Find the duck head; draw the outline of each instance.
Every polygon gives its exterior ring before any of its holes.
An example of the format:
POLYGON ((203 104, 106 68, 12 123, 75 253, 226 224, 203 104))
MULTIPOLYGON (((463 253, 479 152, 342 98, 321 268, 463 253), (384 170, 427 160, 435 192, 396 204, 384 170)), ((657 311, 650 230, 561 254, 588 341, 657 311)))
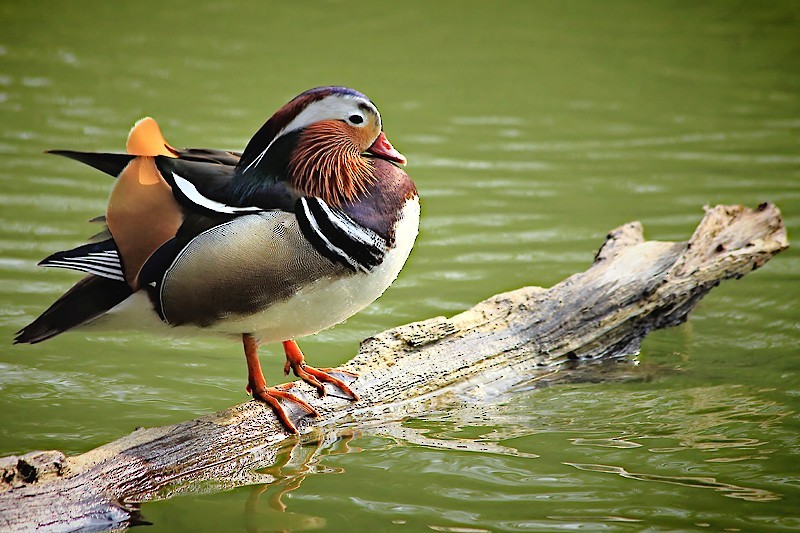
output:
POLYGON ((374 181, 372 157, 377 157, 402 165, 406 165, 406 158, 392 146, 382 129, 381 117, 375 105, 363 94, 345 87, 321 87, 306 91, 290 101, 276 112, 250 140, 237 167, 237 175, 251 179, 288 181, 299 193, 318 197, 332 205, 338 205, 355 198, 374 181))

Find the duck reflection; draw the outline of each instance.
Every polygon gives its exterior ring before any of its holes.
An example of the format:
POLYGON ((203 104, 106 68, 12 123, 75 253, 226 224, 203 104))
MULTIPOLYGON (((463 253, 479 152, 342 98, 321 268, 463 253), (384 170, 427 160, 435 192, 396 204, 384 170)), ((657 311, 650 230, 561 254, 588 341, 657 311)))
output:
POLYGON ((351 442, 362 434, 355 430, 345 430, 339 433, 327 434, 315 432, 304 436, 303 440, 293 439, 276 457, 275 461, 272 465, 256 470, 254 474, 274 479, 273 482, 252 486, 245 507, 245 528, 250 533, 265 531, 299 531, 325 528, 326 522, 324 518, 287 511, 287 505, 283 499, 299 487, 308 475, 321 473, 334 474, 343 473, 344 469, 322 464, 322 460, 328 456, 348 454, 361 451, 361 448, 351 446, 351 442))

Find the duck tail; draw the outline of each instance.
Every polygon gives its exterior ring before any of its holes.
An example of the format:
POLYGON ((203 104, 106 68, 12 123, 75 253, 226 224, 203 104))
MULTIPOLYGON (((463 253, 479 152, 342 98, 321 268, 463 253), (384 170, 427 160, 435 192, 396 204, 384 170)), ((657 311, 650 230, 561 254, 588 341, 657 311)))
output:
POLYGON ((123 301, 133 293, 127 283, 93 275, 89 275, 81 280, 55 302, 35 320, 17 332, 13 344, 25 343, 34 344, 48 339, 68 330, 86 323, 96 318, 123 301))
POLYGON ((67 150, 49 150, 44 153, 57 155, 69 158, 83 163, 101 171, 113 177, 118 177, 124 169, 136 156, 128 154, 108 153, 82 152, 67 150))
POLYGON ((155 156, 162 155, 175 158, 178 151, 167 143, 156 121, 150 117, 145 117, 135 123, 128 136, 125 154, 115 153, 106 153, 84 152, 68 150, 49 150, 44 153, 62 156, 78 161, 101 171, 113 177, 118 177, 132 160, 139 156, 155 156))

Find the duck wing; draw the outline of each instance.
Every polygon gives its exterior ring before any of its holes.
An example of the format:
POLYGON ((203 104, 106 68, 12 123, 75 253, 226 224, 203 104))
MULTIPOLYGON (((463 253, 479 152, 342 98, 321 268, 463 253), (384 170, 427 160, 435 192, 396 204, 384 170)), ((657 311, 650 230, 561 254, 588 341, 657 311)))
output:
MULTIPOLYGON (((113 247, 108 245, 108 254, 117 253, 116 260, 122 268, 124 280, 136 291, 142 286, 141 273, 149 260, 147 280, 155 279, 165 262, 196 234, 238 216, 276 209, 289 211, 293 210, 294 194, 281 182, 272 183, 245 194, 231 186, 236 166, 242 156, 238 152, 210 149, 175 149, 164 138, 156 122, 148 117, 137 122, 128 136, 126 154, 81 152, 66 150, 55 150, 48 152, 81 162, 117 178, 111 193, 104 221, 107 227, 101 234, 106 240, 111 235, 113 247)), ((94 252, 84 245, 75 249, 58 253, 44 261, 41 265, 86 271, 110 279, 118 279, 118 272, 101 269, 89 270, 82 254, 94 252)))

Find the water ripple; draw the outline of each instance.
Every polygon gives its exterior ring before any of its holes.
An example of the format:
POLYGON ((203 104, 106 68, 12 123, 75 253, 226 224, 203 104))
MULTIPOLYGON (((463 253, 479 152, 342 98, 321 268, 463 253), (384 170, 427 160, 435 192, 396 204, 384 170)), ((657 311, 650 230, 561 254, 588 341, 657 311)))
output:
POLYGON ((784 134, 785 133, 773 130, 754 130, 750 131, 728 132, 708 132, 688 133, 676 135, 609 140, 555 141, 528 143, 504 143, 499 146, 503 151, 517 152, 579 150, 606 148, 635 148, 647 146, 675 145, 710 142, 718 142, 734 140, 744 140, 757 139, 784 134))
POLYGON ((507 161, 485 160, 476 160, 460 159, 437 157, 421 155, 414 155, 414 166, 422 168, 443 168, 465 170, 502 170, 519 172, 523 172, 543 170, 549 168, 549 164, 539 161, 507 161))
POLYGON ((720 482, 711 477, 677 476, 667 476, 629 472, 622 467, 594 464, 563 463, 584 471, 616 474, 625 478, 646 481, 652 481, 679 485, 696 488, 711 489, 729 497, 749 501, 765 502, 779 500, 781 496, 766 490, 751 488, 720 482))

